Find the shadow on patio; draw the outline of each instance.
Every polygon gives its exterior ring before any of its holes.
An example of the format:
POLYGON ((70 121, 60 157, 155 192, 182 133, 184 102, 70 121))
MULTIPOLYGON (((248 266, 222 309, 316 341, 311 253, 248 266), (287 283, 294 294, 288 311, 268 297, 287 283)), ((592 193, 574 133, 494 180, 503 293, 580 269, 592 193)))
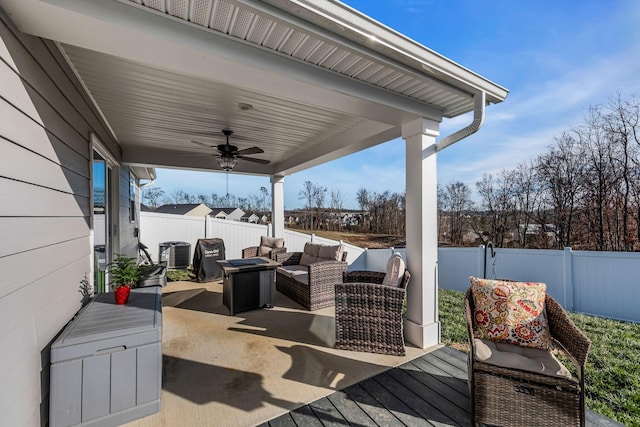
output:
POLYGON ((163 291, 163 386, 160 412, 128 424, 128 426, 171 426, 178 425, 205 426, 219 424, 238 426, 257 425, 324 397, 336 391, 350 386, 424 354, 424 350, 407 346, 407 357, 388 356, 333 349, 335 328, 333 307, 311 312, 304 310, 294 302, 276 292, 275 308, 247 311, 231 316, 228 309, 222 304, 222 284, 218 282, 201 283, 189 282, 171 282, 163 291))

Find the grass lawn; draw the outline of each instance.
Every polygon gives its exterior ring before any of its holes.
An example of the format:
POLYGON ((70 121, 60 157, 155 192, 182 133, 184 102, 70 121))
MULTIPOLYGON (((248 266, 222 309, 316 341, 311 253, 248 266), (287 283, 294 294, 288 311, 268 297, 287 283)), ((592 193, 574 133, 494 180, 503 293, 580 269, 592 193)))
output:
MULTIPOLYGON (((628 426, 640 426, 640 324, 629 323, 575 313, 569 313, 572 320, 593 342, 587 361, 586 370, 586 405, 590 409, 628 426)), ((463 292, 440 290, 439 291, 439 310, 443 343, 457 349, 468 352, 469 348, 463 309, 463 292)))

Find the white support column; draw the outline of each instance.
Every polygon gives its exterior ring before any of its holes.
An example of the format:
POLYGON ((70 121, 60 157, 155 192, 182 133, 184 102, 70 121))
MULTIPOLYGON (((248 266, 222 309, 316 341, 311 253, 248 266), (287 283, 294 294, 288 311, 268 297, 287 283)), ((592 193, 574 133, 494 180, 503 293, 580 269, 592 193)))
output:
POLYGON ((404 325, 406 339, 421 348, 426 348, 440 343, 440 325, 438 319, 438 301, 437 260, 438 252, 437 229, 437 200, 436 137, 439 133, 439 123, 424 118, 402 125, 402 136, 406 142, 406 232, 407 266, 412 276, 408 289, 407 304, 408 310, 404 325))
POLYGON ((278 175, 273 175, 271 178, 272 189, 271 187, 272 199, 272 212, 271 216, 272 224, 272 237, 284 237, 284 176, 278 175))

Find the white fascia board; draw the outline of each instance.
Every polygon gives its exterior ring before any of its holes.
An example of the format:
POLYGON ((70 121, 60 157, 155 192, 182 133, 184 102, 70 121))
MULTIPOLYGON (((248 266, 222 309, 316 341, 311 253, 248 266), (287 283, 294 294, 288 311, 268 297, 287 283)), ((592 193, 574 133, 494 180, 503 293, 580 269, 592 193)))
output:
POLYGON ((442 121, 442 110, 388 91, 259 47, 182 20, 116 1, 56 0, 5 0, 4 8, 23 32, 96 51, 172 72, 218 82, 307 104, 360 116, 373 120, 396 125, 401 124, 407 116, 419 116, 442 121))
POLYGON ((508 93, 507 89, 464 67, 356 10, 336 0, 261 0, 279 8, 295 14, 317 25, 339 34, 344 37, 400 62, 435 79, 442 80, 456 87, 473 94, 480 92, 485 92, 489 101, 495 103, 504 101, 508 93))

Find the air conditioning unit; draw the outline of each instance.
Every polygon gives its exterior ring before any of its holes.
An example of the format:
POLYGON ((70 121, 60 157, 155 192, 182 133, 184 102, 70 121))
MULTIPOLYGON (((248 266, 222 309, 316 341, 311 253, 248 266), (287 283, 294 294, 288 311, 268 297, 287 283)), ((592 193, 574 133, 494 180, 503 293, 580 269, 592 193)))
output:
POLYGON ((172 241, 168 242, 164 242, 159 244, 159 262, 166 262, 167 268, 180 269, 184 269, 188 267, 190 263, 190 244, 186 242, 172 241))

